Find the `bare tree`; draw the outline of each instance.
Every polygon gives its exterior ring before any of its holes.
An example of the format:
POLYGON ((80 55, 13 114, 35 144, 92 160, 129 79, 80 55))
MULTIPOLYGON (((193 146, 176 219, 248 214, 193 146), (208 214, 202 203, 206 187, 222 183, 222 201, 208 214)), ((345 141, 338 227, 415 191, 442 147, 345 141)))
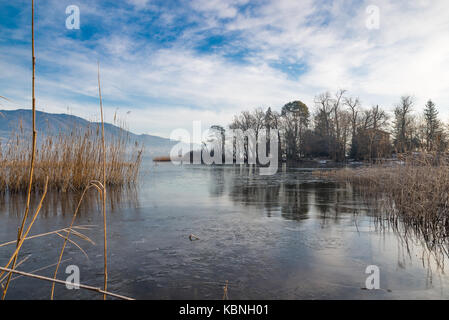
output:
POLYGON ((345 98, 344 100, 344 104, 349 108, 351 125, 352 136, 353 138, 356 136, 358 123, 359 121, 360 108, 361 104, 359 98, 355 98, 349 97, 351 98, 345 98))
POLYGON ((414 102, 412 96, 402 96, 399 104, 396 105, 394 112, 395 118, 394 125, 395 141, 395 145, 397 152, 404 152, 412 150, 413 137, 411 136, 412 132, 412 126, 413 120, 412 111, 413 104, 414 102))
POLYGON ((386 126, 389 119, 389 115, 386 112, 386 111, 380 108, 379 105, 378 105, 371 107, 370 111, 372 119, 372 128, 375 130, 382 130, 386 126))

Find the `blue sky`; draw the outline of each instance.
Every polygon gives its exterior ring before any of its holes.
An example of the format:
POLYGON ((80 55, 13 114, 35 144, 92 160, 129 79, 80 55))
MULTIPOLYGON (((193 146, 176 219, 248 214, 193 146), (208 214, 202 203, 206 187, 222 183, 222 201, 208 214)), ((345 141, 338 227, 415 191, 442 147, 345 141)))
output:
MULTIPOLYGON (((227 125, 236 112, 257 107, 279 108, 288 101, 300 99, 312 108, 315 95, 328 90, 333 92, 343 87, 351 95, 360 97, 365 108, 377 103, 390 110, 404 93, 416 96, 416 112, 420 111, 426 100, 432 98, 440 108, 442 116, 447 120, 449 103, 449 6, 446 0, 380 1, 344 0, 331 1, 317 0, 265 0, 259 1, 237 0, 202 0, 182 1, 134 0, 112 1, 36 0, 37 105, 39 110, 50 112, 68 112, 93 120, 99 118, 96 76, 96 62, 101 62, 103 94, 107 117, 110 122, 116 110, 133 132, 155 134, 168 137, 175 128, 191 129, 193 120, 201 120, 204 127, 214 124, 227 125), (71 4, 80 8, 80 30, 66 29, 66 9, 71 4), (379 9, 379 29, 366 28, 366 22, 371 16, 366 10, 372 4, 379 9)), ((8 97, 12 102, 1 101, 0 108, 11 109, 19 107, 29 108, 31 87, 30 28, 31 0, 0 1, 0 95, 8 97)))

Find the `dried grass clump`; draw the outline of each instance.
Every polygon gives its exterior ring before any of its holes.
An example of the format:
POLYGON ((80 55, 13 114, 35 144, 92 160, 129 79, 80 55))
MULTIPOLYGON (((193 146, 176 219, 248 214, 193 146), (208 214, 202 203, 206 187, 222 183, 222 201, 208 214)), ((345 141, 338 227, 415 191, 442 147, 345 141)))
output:
POLYGON ((411 231, 423 238, 430 247, 443 244, 447 245, 449 233, 449 166, 441 160, 435 165, 434 157, 429 157, 425 155, 421 159, 409 158, 397 165, 383 165, 353 169, 346 169, 324 172, 321 176, 344 182, 348 182, 358 189, 368 202, 374 203, 379 210, 380 217, 384 218, 397 227, 399 223, 406 226, 405 232, 411 231))
MULTIPOLYGON (((33 175, 33 190, 43 190, 47 175, 49 178, 49 189, 65 192, 69 190, 83 190, 91 180, 103 181, 103 157, 101 128, 99 124, 93 124, 87 128, 77 128, 74 122, 71 132, 62 132, 55 136, 44 136, 38 145, 36 151, 35 167, 33 175)), ((143 148, 136 143, 131 144, 127 131, 121 130, 118 136, 109 136, 106 148, 106 183, 108 187, 131 185, 136 183, 142 158, 143 148)), ((11 138, 5 143, 0 143, 0 191, 23 192, 27 190, 29 180, 30 146, 28 135, 24 133, 22 129, 12 134, 11 138)))

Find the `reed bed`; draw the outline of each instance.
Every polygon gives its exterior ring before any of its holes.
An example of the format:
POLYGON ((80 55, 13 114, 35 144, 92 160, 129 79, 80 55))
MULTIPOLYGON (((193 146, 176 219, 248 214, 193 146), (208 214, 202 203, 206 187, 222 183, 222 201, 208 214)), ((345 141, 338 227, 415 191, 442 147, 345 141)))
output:
MULTIPOLYGON (((47 135, 42 138, 36 149, 33 177, 33 190, 42 191, 47 175, 49 179, 48 189, 65 192, 69 190, 82 191, 91 180, 103 181, 103 164, 102 137, 100 125, 94 124, 86 128, 77 128, 75 122, 70 132, 62 132, 56 135, 47 135)), ((109 135, 106 147, 106 186, 113 187, 131 185, 136 183, 142 158, 143 148, 137 144, 130 141, 129 136, 125 130, 121 130, 118 135, 109 135)), ((31 145, 27 134, 20 130, 12 135, 7 142, 0 143, 0 192, 26 192, 29 181, 29 170, 31 145)))
POLYGON ((130 159, 127 155, 127 147, 128 139, 124 139, 122 135, 113 137, 106 146, 100 76, 100 66, 98 62, 98 85, 101 122, 97 127, 79 131, 74 128, 70 134, 62 133, 56 138, 50 136, 44 137, 38 148, 36 122, 35 74, 36 62, 34 46, 34 0, 31 0, 32 70, 32 129, 31 144, 17 134, 0 148, 0 191, 7 192, 26 192, 26 202, 24 212, 18 232, 16 241, 9 241, 1 246, 16 244, 16 248, 4 267, 0 267, 0 286, 2 293, 2 301, 6 297, 13 274, 53 283, 50 298, 54 299, 55 284, 66 284, 66 282, 56 279, 67 243, 73 244, 81 250, 87 256, 86 252, 75 242, 69 238, 71 233, 89 242, 90 239, 78 231, 74 225, 79 209, 85 195, 91 188, 97 191, 102 200, 104 260, 104 278, 103 289, 95 287, 79 284, 79 288, 102 293, 104 301, 109 296, 121 299, 131 299, 131 298, 116 294, 107 291, 108 279, 107 218, 106 206, 107 188, 111 186, 122 186, 136 181, 141 161, 142 149, 136 144, 130 159), (70 188, 83 190, 69 227, 35 236, 28 236, 41 210, 46 197, 49 187, 66 192, 70 188), (55 234, 64 239, 53 278, 44 277, 36 274, 15 270, 15 268, 23 264, 27 258, 17 262, 21 248, 25 240, 55 234), (42 191, 39 202, 34 210, 31 209, 31 196, 33 190, 42 191))
POLYGON ((449 165, 444 161, 435 161, 435 156, 421 155, 417 157, 410 157, 396 165, 384 164, 368 167, 322 172, 320 176, 343 182, 348 182, 360 192, 367 202, 374 205, 381 220, 386 221, 396 229, 401 229, 404 235, 412 233, 424 240, 430 250, 438 246, 448 257, 449 217, 449 165))

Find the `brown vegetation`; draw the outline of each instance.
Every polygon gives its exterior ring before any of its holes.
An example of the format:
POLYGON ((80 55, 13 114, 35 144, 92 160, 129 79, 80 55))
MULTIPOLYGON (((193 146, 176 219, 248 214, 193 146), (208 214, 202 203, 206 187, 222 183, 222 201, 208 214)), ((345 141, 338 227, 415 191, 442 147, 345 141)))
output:
MULTIPOLYGON (((53 190, 62 191, 74 190, 79 191, 83 190, 91 180, 103 181, 103 166, 102 135, 100 125, 94 125, 86 130, 80 130, 74 127, 67 133, 61 133, 57 136, 46 136, 37 148, 33 173, 34 189, 42 190, 47 176, 49 177, 48 188, 53 190)), ((29 151, 31 147, 23 132, 20 131, 12 135, 9 141, 0 145, 0 191, 19 192, 27 190, 29 178, 29 151)), ((130 145, 126 131, 122 130, 121 136, 111 137, 106 146, 106 186, 122 186, 136 183, 142 157, 142 148, 135 144, 130 145)))
POLYGON ((375 205, 380 218, 397 227, 399 223, 406 227, 405 232, 411 231, 425 240, 426 244, 432 248, 439 246, 447 254, 447 241, 449 234, 449 167, 446 161, 439 161, 439 165, 435 165, 435 157, 427 155, 420 155, 406 160, 399 165, 390 166, 382 165, 352 169, 345 169, 333 171, 322 172, 321 176, 344 182, 348 182, 358 189, 368 202, 375 205))

